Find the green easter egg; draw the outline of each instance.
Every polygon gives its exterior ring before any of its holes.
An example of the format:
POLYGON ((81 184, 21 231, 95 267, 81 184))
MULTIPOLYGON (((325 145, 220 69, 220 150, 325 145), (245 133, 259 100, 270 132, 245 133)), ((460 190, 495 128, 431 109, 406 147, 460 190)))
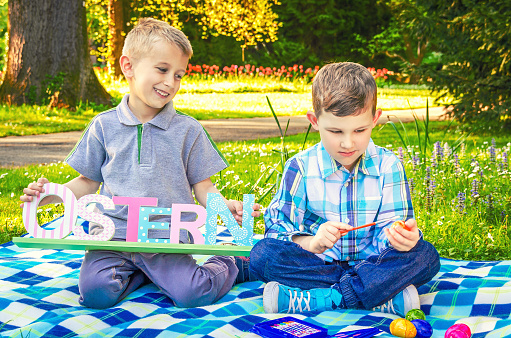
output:
POLYGON ((413 309, 409 311, 408 311, 405 317, 405 319, 411 321, 415 319, 420 319, 425 320, 426 318, 424 312, 419 309, 413 309))

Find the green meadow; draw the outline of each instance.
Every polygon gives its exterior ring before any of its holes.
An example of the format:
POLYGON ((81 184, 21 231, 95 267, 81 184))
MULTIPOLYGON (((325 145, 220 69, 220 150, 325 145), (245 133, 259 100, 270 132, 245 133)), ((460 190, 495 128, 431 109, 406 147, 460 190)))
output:
MULTIPOLYGON (((272 117, 271 112, 267 104, 266 95, 270 98, 274 109, 284 116, 302 115, 311 109, 311 85, 299 80, 290 81, 267 78, 220 78, 212 78, 201 80, 193 78, 184 78, 180 91, 174 99, 175 108, 200 120, 261 117, 272 117)), ((34 105, 26 105, 18 107, 12 107, 5 105, 0 105, 0 137, 40 134, 59 132, 83 130, 94 116, 110 107, 84 102, 74 109, 57 109, 34 105)), ((409 86, 406 88, 380 88, 378 94, 378 105, 384 110, 419 108, 425 107, 426 101, 433 102, 435 97, 425 88, 409 86)), ((117 104, 128 91, 126 82, 105 77, 101 72, 97 74, 112 96, 113 103, 117 104)))

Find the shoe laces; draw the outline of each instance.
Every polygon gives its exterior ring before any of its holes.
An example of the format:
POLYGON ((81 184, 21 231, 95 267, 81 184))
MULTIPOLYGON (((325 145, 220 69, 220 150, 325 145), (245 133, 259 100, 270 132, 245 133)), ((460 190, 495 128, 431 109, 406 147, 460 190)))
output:
POLYGON ((309 291, 305 291, 299 292, 295 290, 291 290, 287 289, 290 295, 288 312, 289 314, 292 310, 292 313, 296 313, 298 309, 299 314, 300 313, 306 311, 311 311, 310 306, 310 300, 311 296, 309 291), (304 293, 307 293, 307 298, 304 297, 304 293), (305 306, 302 309, 302 301, 305 306), (295 302, 296 302, 297 306, 295 306, 295 302))
POLYGON ((378 311, 378 310, 382 312, 395 314, 397 313, 393 305, 393 301, 391 298, 388 302, 374 308, 374 310, 378 311))

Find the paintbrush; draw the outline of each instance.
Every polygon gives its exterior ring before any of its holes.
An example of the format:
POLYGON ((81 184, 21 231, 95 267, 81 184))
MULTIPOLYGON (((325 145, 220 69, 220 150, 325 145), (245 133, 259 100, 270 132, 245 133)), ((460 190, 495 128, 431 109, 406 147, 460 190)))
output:
POLYGON ((391 221, 400 218, 400 216, 396 216, 398 215, 395 216, 390 218, 384 219, 374 222, 370 223, 347 230, 341 230, 340 229, 341 233, 346 233, 355 230, 371 226, 381 223, 391 221))

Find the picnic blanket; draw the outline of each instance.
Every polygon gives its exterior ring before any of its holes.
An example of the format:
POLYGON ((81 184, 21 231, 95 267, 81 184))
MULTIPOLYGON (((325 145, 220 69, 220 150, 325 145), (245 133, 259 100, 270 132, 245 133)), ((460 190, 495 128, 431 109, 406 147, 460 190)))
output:
MULTIPOLYGON (((287 314, 264 314, 262 296, 264 286, 263 282, 249 282, 237 285, 225 296, 213 305, 197 308, 178 308, 152 284, 146 285, 134 292, 114 307, 104 310, 94 310, 78 305, 78 275, 84 252, 78 251, 35 249, 22 249, 10 242, 0 246, 0 337, 214 337, 258 337, 247 331, 256 323, 285 316, 287 314)), ((421 306, 434 330, 433 337, 443 337, 445 332, 451 325, 461 322, 470 325, 474 337, 511 337, 511 261, 458 261, 442 259, 440 271, 432 281, 419 288, 421 306)), ((397 316, 389 314, 360 310, 337 310, 293 315, 294 317, 328 328, 330 335, 342 330, 370 326, 379 328, 386 332, 380 337, 390 337, 389 325, 397 316)), ((208 256, 195 256, 199 262, 204 262, 208 256)))

